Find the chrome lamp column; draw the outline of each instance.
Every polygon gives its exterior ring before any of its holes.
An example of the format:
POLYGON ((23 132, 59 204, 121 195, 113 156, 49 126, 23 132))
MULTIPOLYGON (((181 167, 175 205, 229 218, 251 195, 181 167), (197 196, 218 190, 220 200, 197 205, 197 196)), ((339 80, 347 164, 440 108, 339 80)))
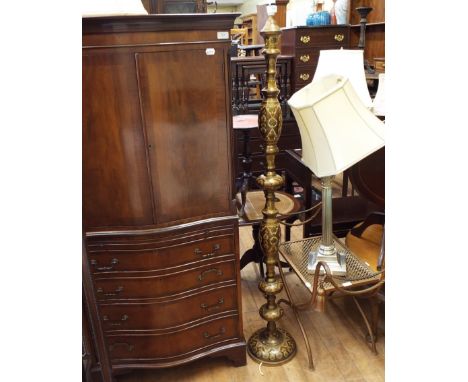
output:
POLYGON ((268 18, 264 27, 260 32, 265 42, 265 47, 262 53, 265 57, 267 65, 266 78, 266 87, 261 90, 263 98, 259 114, 259 130, 265 142, 266 172, 257 178, 257 182, 265 192, 266 200, 265 206, 262 211, 263 219, 260 226, 259 241, 264 255, 266 266, 266 277, 259 284, 259 288, 268 301, 259 309, 260 316, 267 321, 267 327, 258 330, 248 339, 247 351, 251 358, 258 362, 262 362, 268 365, 279 365, 287 362, 293 358, 297 349, 295 341, 287 331, 277 327, 276 322, 283 316, 283 309, 276 303, 276 295, 281 292, 283 285, 280 277, 276 275, 275 266, 278 262, 278 253, 281 231, 279 221, 277 217, 278 212, 275 206, 275 193, 283 184, 283 178, 275 172, 275 157, 278 152, 277 142, 281 134, 282 126, 282 111, 278 98, 279 90, 276 83, 276 63, 277 57, 280 53, 279 40, 281 32, 273 17, 276 12, 276 6, 268 5, 267 10, 268 18))

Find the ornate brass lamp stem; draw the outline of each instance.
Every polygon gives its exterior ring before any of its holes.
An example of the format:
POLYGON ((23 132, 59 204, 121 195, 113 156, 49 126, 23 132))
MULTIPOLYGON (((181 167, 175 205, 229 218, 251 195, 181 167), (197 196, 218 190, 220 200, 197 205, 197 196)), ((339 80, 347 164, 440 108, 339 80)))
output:
POLYGON ((279 365, 292 359, 296 353, 296 344, 293 338, 283 329, 277 327, 275 322, 283 316, 283 311, 276 302, 276 295, 283 289, 281 278, 274 273, 278 258, 278 250, 281 232, 275 205, 275 193, 283 184, 283 178, 275 172, 275 157, 278 152, 277 142, 281 134, 282 126, 282 111, 278 98, 279 90, 276 83, 276 60, 280 52, 279 45, 280 29, 272 16, 276 13, 276 6, 267 6, 268 18, 261 34, 265 41, 265 48, 262 53, 265 57, 267 65, 267 87, 262 89, 263 98, 259 114, 259 128, 262 136, 266 143, 265 153, 266 157, 266 173, 257 178, 257 183, 264 189, 266 200, 259 235, 259 239, 264 256, 267 269, 265 279, 259 283, 259 288, 264 294, 267 301, 259 310, 260 316, 267 321, 267 327, 257 330, 250 338, 248 342, 248 353, 254 360, 272 365, 279 365))

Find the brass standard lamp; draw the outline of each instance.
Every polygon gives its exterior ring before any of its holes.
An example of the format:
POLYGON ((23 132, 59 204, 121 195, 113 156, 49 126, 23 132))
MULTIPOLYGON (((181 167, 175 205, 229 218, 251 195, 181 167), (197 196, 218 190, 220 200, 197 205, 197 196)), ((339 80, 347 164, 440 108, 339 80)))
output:
POLYGON ((262 89, 263 98, 259 114, 259 129, 262 136, 265 141, 266 173, 257 178, 258 183, 264 191, 266 196, 265 206, 262 211, 263 219, 260 226, 259 239, 266 265, 266 278, 260 282, 259 287, 268 301, 259 309, 260 316, 267 321, 267 327, 258 330, 249 338, 247 348, 248 354, 256 361, 271 365, 280 365, 292 359, 296 353, 296 343, 289 333, 283 329, 276 326, 276 321, 282 317, 283 309, 279 307, 276 301, 276 294, 280 293, 283 287, 282 279, 275 274, 275 266, 278 262, 278 254, 281 230, 277 216, 278 212, 275 206, 275 193, 283 184, 283 178, 275 172, 275 157, 278 151, 277 143, 282 131, 282 111, 278 98, 279 90, 276 83, 276 60, 280 52, 279 45, 280 29, 272 16, 276 13, 276 6, 269 5, 267 9, 268 18, 261 34, 265 42, 265 47, 262 53, 265 57, 267 68, 266 74, 267 80, 266 87, 262 89))
POLYGON ((332 234, 332 181, 335 176, 384 146, 384 124, 364 104, 348 78, 340 75, 331 74, 314 81, 297 92, 289 99, 288 103, 293 112, 299 127, 302 143, 302 161, 315 175, 321 179, 322 191, 322 236, 319 248, 309 254, 308 271, 314 273, 318 261, 325 261, 333 274, 338 276, 346 274, 345 254, 337 253, 332 234))

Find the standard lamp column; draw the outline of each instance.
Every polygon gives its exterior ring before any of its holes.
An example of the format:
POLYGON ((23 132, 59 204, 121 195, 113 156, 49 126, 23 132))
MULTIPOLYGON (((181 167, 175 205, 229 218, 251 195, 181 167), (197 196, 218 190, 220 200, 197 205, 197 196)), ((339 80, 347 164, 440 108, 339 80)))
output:
POLYGON ((265 42, 265 48, 262 53, 265 57, 267 68, 266 72, 267 84, 261 91, 263 96, 259 114, 259 130, 265 142, 266 172, 257 178, 257 182, 265 192, 266 200, 265 206, 262 211, 263 219, 260 225, 259 239, 266 265, 266 278, 259 283, 259 288, 266 298, 266 303, 260 307, 259 313, 262 318, 267 321, 267 326, 258 330, 249 338, 247 348, 248 354, 256 361, 271 365, 279 365, 292 359, 296 353, 296 343, 289 333, 283 329, 277 327, 276 322, 283 316, 283 309, 276 303, 276 295, 281 292, 283 285, 280 277, 276 275, 275 268, 279 261, 279 245, 281 234, 281 229, 277 216, 278 212, 275 206, 275 193, 283 184, 283 178, 275 172, 275 157, 279 150, 277 144, 282 128, 282 110, 278 98, 279 91, 276 81, 276 63, 277 57, 280 53, 279 45, 280 29, 272 16, 276 13, 276 6, 267 6, 268 18, 261 32, 265 42))

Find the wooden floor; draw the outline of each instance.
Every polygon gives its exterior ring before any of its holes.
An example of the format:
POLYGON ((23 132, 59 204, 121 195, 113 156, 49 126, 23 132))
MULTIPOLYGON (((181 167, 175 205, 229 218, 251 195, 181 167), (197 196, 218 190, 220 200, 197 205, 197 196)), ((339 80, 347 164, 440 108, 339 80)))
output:
MULTIPOLYGON (((343 298, 328 302, 326 313, 320 313, 309 310, 300 313, 311 345, 316 371, 309 370, 307 356, 300 330, 290 309, 285 305, 285 314, 278 324, 284 328, 295 338, 298 348, 298 353, 289 363, 275 367, 261 366, 247 357, 247 366, 234 368, 229 360, 222 358, 206 359, 172 369, 145 371, 136 371, 118 378, 118 382, 183 381, 216 382, 250 382, 261 381, 276 382, 289 382, 314 381, 318 382, 363 381, 371 382, 384 381, 384 351, 385 339, 383 313, 380 320, 377 346, 378 354, 374 356, 365 341, 365 326, 352 300, 343 298)), ((244 334, 247 340, 254 331, 266 325, 257 312, 265 300, 258 289, 259 272, 257 265, 250 263, 241 272, 244 334)), ((308 293, 293 273, 287 273, 286 278, 295 298, 308 298, 308 293)), ((251 227, 240 227, 240 254, 252 246, 251 227)), ((302 238, 301 227, 294 227, 292 231, 292 241, 302 238)), ((283 291, 279 296, 286 297, 283 291)))

